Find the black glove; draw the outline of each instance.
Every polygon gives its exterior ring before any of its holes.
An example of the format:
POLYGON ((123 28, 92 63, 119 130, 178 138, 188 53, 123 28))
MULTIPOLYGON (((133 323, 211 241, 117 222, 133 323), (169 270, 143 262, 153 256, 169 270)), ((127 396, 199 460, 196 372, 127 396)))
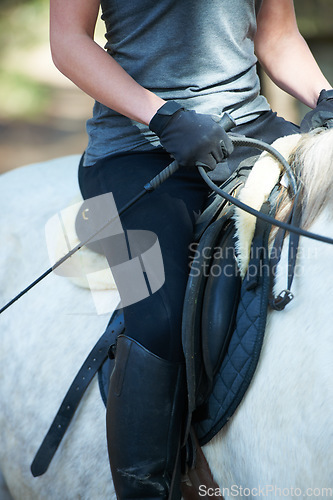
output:
POLYGON ((308 112, 304 117, 300 125, 300 130, 302 133, 306 133, 318 127, 331 128, 333 127, 333 90, 322 90, 320 94, 318 99, 316 108, 308 112))
POLYGON ((173 101, 169 101, 158 110, 149 123, 149 127, 160 139, 161 144, 170 155, 182 166, 204 166, 213 171, 217 164, 223 161, 233 150, 233 144, 222 126, 215 122, 210 115, 203 114, 199 114, 192 110, 186 110, 177 103, 173 101))

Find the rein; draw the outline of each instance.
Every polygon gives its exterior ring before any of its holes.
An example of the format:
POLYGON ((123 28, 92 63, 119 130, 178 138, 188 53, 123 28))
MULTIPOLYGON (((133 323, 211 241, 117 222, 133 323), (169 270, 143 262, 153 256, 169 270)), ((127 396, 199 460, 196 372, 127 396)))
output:
POLYGON ((234 205, 263 221, 281 228, 292 233, 294 233, 300 236, 304 236, 324 243, 333 244, 333 238, 328 237, 315 233, 311 232, 295 226, 291 224, 280 221, 272 217, 254 209, 248 205, 240 201, 236 198, 226 192, 215 185, 207 175, 203 167, 198 167, 199 172, 207 184, 218 194, 234 205))
MULTIPOLYGON (((317 240, 329 244, 333 244, 333 238, 328 237, 308 231, 294 225, 276 219, 253 208, 239 200, 220 188, 211 180, 202 166, 199 166, 198 169, 201 176, 208 186, 219 195, 234 205, 248 213, 263 221, 295 234, 317 240)), ((240 136, 235 136, 230 134, 230 138, 235 146, 251 146, 260 150, 266 151, 276 158, 282 165, 287 173, 291 188, 295 197, 297 196, 298 190, 295 177, 288 163, 282 155, 274 148, 270 145, 259 140, 240 136)))
MULTIPOLYGON (((0 309, 0 315, 42 280, 84 246, 87 244, 120 216, 130 207, 146 194, 154 190, 174 173, 179 167, 178 162, 174 161, 164 169, 146 184, 143 190, 122 208, 117 215, 110 220, 83 242, 80 243, 76 246, 12 299, 0 309)), ((209 178, 203 166, 198 166, 198 170, 203 179, 210 188, 216 193, 234 205, 265 222, 300 236, 304 236, 313 239, 329 244, 333 244, 333 238, 326 237, 278 220, 268 215, 258 211, 247 205, 220 188, 209 178)), ((277 159, 284 166, 293 193, 296 197, 297 189, 295 178, 290 166, 283 156, 274 148, 270 145, 262 141, 237 135, 230 134, 230 138, 235 146, 250 146, 269 153, 277 159)))

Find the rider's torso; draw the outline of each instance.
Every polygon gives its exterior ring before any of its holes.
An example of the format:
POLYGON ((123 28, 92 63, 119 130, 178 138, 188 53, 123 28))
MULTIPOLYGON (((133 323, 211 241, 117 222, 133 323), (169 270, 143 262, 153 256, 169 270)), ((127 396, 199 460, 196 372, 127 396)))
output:
MULTIPOLYGON (((254 53, 253 40, 256 29, 256 12, 259 4, 254 0, 195 0, 139 0, 135 1, 101 0, 101 6, 106 27, 107 51, 136 81, 166 100, 176 99, 187 108, 195 109, 199 112, 221 115, 223 110, 230 110, 244 100, 244 106, 233 114, 240 123, 251 120, 269 108, 265 99, 259 95, 260 86, 256 70, 256 58, 254 53)), ((120 115, 96 102, 93 118, 88 121, 89 144, 85 164, 91 164, 98 159, 109 154, 132 150, 148 150, 160 145, 158 139, 147 127, 120 115)))

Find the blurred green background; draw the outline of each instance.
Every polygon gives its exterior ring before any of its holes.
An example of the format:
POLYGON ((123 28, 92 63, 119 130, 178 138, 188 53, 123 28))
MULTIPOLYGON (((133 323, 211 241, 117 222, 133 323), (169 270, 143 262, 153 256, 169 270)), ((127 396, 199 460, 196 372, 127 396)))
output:
MULTIPOLYGON (((86 146, 85 121, 90 115, 93 102, 54 68, 49 51, 49 0, 0 0, 0 173, 22 165, 62 156, 81 153, 86 146)), ((296 13, 300 29, 328 80, 333 83, 333 0, 295 0, 296 13)), ((275 111, 297 123, 307 110, 273 85, 262 75, 263 90, 275 111)), ((97 42, 103 45, 103 27, 100 21, 97 31, 97 42)))

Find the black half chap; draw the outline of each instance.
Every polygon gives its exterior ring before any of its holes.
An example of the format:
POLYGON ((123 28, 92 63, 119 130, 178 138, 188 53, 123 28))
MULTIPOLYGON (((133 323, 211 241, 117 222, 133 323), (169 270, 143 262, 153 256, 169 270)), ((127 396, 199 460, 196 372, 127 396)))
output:
MULTIPOLYGON (((146 298, 124 308, 124 312, 127 336, 137 341, 155 354, 171 361, 182 360, 181 331, 181 322, 183 302, 190 262, 190 249, 196 217, 203 209, 210 191, 201 178, 196 169, 181 168, 153 192, 147 194, 121 216, 121 222, 125 233, 131 230, 148 230, 157 235, 162 254, 165 277, 164 285, 146 298)), ((118 210, 139 193, 147 182, 173 160, 162 149, 149 152, 140 152, 116 155, 100 160, 92 167, 79 167, 79 183, 84 200, 112 191, 118 210)), ((271 143, 278 137, 296 133, 298 128, 268 111, 253 122, 237 127, 235 132, 271 143)), ((257 154, 258 151, 250 148, 237 148, 228 160, 228 168, 217 169, 219 180, 226 178, 244 158, 257 154)), ((111 267, 118 258, 115 254, 120 251, 115 238, 103 240, 103 249, 111 267)), ((135 287, 135 282, 130 285, 135 287)))

